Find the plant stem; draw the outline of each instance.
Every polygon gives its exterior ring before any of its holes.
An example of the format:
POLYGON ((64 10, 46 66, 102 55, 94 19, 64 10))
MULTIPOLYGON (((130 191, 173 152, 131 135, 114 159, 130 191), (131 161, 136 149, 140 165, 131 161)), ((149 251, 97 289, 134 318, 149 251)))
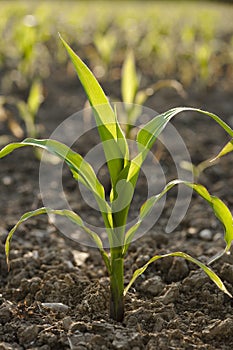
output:
POLYGON ((124 259, 122 256, 122 247, 115 247, 111 249, 111 262, 110 285, 110 318, 122 323, 124 316, 124 298, 123 294, 124 290, 124 259))

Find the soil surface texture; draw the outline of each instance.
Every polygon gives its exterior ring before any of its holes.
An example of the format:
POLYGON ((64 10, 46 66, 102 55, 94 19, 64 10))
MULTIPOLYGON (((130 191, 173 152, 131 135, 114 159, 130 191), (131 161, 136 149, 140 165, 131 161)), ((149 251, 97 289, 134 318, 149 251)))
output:
MULTIPOLYGON (((176 349, 229 350, 233 348, 233 301, 219 290, 199 268, 179 258, 162 259, 150 266, 131 288, 125 300, 125 317, 122 324, 109 319, 109 280, 99 253, 96 249, 81 245, 60 234, 45 216, 36 217, 22 224, 13 237, 10 258, 11 263, 9 273, 6 264, 4 245, 7 234, 23 213, 42 206, 39 188, 39 163, 31 149, 24 148, 1 160, 0 192, 1 196, 0 247, 0 350, 83 350, 87 349, 100 350, 163 350, 176 349)), ((125 263, 125 280, 127 284, 135 269, 143 265, 152 255, 178 251, 183 251, 204 262, 224 249, 224 230, 208 205, 194 194, 186 216, 172 233, 164 232, 176 198, 176 190, 167 195, 166 204, 161 217, 147 233, 131 244, 125 263)), ((64 70, 45 82, 46 99, 40 110, 38 119, 41 126, 41 137, 46 138, 68 116, 84 107, 85 96, 76 77, 68 77, 64 70)), ((178 117, 172 122, 184 140, 195 165, 216 154, 230 138, 211 118, 192 114, 178 117)), ((182 105, 197 107, 216 113, 233 126, 233 99, 232 90, 219 87, 199 91, 190 89, 185 100, 172 90, 162 90, 148 100, 148 106, 160 112, 182 105)), ((220 197, 232 210, 233 206, 233 157, 230 153, 204 172, 198 180, 213 194, 220 197)), ((80 198, 78 187, 65 166, 63 176, 65 192, 74 210, 98 225, 100 215, 93 212, 80 198)), ((233 254, 228 254, 212 265, 213 270, 220 276, 229 291, 233 294, 233 254)), ((176 170, 167 151, 162 148, 160 160, 168 181, 176 177, 176 170)), ((139 182, 133 205, 136 213, 146 196, 143 176, 139 182)), ((78 150, 82 154, 99 142, 98 137, 83 137, 77 144, 78 150)), ((119 97, 119 82, 103 83, 107 95, 119 97)), ((3 122, 4 133, 10 133, 3 122)))

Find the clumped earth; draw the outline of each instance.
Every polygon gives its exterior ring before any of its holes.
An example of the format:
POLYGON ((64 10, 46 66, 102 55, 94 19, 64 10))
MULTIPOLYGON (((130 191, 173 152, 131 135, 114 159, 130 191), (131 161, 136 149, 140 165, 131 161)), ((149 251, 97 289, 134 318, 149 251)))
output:
MULTIPOLYGON (((38 179, 39 163, 34 157, 31 149, 23 149, 1 160, 1 170, 0 189, 1 193, 0 250, 1 279, 0 284, 0 350, 18 350, 27 349, 50 350, 119 349, 123 350, 182 349, 197 349, 208 350, 233 348, 233 327, 232 300, 221 292, 217 288, 202 271, 192 264, 178 258, 164 259, 150 266, 141 278, 136 281, 126 298, 126 310, 124 322, 120 324, 109 319, 108 310, 109 284, 107 274, 97 250, 80 245, 63 236, 50 224, 45 216, 32 219, 20 227, 13 238, 11 253, 11 267, 8 273, 5 260, 4 245, 7 233, 24 211, 35 209, 42 205, 39 190, 38 179)), ((175 191, 168 195, 165 209, 160 219, 150 231, 131 245, 125 264, 126 283, 134 270, 156 254, 182 250, 205 262, 224 248, 223 230, 209 207, 201 199, 194 196, 186 217, 173 233, 165 234, 165 227, 175 200, 175 191)), ((45 83, 47 98, 39 113, 39 122, 44 126, 43 137, 48 137, 60 122, 74 112, 81 109, 86 100, 76 79, 60 78, 66 75, 60 73, 45 83)), ((191 115, 187 117, 178 117, 173 123, 183 137, 195 164, 215 154, 228 140, 224 132, 212 121, 205 118, 191 115)), ((232 92, 214 88, 209 91, 188 91, 188 100, 183 100, 171 91, 162 91, 148 101, 148 106, 162 112, 172 107, 183 105, 197 106, 216 113, 233 125, 232 112, 233 103, 232 92)), ((200 180, 212 193, 220 197, 233 209, 232 155, 228 155, 213 167, 206 170, 200 180)), ((231 293, 233 293, 233 255, 226 255, 212 266, 222 279, 231 293)), ((64 173, 66 194, 72 203, 78 203, 82 213, 83 204, 74 190, 77 189, 67 169, 64 173)), ((175 177, 174 169, 165 149, 160 160, 168 180, 175 177)), ((105 84, 106 91, 111 95, 116 95, 117 84, 105 84)), ((85 139, 80 145, 80 153, 84 153, 88 146, 85 139)), ((135 200, 136 205, 140 200, 142 191, 139 187, 135 200)))

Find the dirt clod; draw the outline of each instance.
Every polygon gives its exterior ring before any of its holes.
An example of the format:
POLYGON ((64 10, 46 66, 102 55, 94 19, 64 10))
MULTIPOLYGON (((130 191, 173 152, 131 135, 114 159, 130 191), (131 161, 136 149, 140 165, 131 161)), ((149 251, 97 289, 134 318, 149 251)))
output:
POLYGON ((32 326, 21 327, 19 328, 18 333, 19 344, 24 346, 29 344, 33 342, 35 342, 37 336, 39 332, 39 328, 38 325, 30 325, 32 326))

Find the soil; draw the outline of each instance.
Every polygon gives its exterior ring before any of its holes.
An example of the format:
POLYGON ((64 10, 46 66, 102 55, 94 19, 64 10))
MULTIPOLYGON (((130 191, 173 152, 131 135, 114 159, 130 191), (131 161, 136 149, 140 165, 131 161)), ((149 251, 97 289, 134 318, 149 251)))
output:
MULTIPOLYGON (((96 249, 80 245, 61 235, 55 227, 48 223, 46 216, 34 218, 19 227, 12 241, 11 256, 11 267, 8 273, 5 259, 4 244, 7 233, 25 211, 35 209, 42 205, 39 190, 38 179, 39 163, 30 149, 17 150, 10 156, 1 160, 1 170, 0 189, 1 194, 0 249, 0 266, 1 270, 0 293, 0 350, 66 350, 103 349, 140 350, 197 349, 208 350, 233 348, 233 323, 232 300, 221 292, 217 288, 202 271, 192 264, 178 258, 163 259, 150 266, 131 288, 125 300, 125 318, 122 324, 109 319, 108 313, 109 281, 99 253, 96 249)), ((141 238, 132 243, 125 264, 126 283, 136 268, 142 266, 152 255, 180 250, 188 253, 204 262, 224 248, 223 229, 206 203, 194 195, 186 217, 178 227, 170 234, 165 233, 165 228, 175 197, 175 192, 171 192, 167 199, 166 206, 162 216, 153 228, 141 238)), ((55 74, 45 82, 46 99, 40 110, 39 123, 43 125, 42 136, 47 138, 61 121, 76 111, 82 109, 85 99, 83 92, 76 78, 70 77, 64 71, 55 74)), ((194 90, 190 88, 187 99, 183 100, 174 91, 164 90, 148 100, 148 106, 160 112, 175 106, 186 105, 202 108, 217 113, 232 125, 233 91, 215 87, 211 89, 194 90)), ((228 140, 226 134, 212 120, 198 116, 185 118, 180 116, 173 123, 185 141, 195 164, 215 154, 228 140)), ((201 176, 200 181, 214 194, 221 197, 232 209, 233 205, 232 166, 232 156, 231 153, 214 166, 206 170, 201 176)), ((222 279, 230 292, 233 293, 233 255, 222 256, 212 267, 222 279)), ((76 187, 68 171, 64 171, 66 192, 72 203, 78 198, 75 192, 76 187)), ((164 152, 161 159, 164 168, 168 168, 168 178, 174 178, 174 168, 170 167, 168 155, 164 152)), ((108 94, 117 96, 119 81, 109 84, 105 82, 104 87, 108 94)), ((137 194, 135 208, 143 196, 143 185, 137 194)), ((79 145, 81 154, 85 152, 88 146, 87 140, 79 145)), ((2 123, 3 133, 7 133, 6 125, 2 123)))

